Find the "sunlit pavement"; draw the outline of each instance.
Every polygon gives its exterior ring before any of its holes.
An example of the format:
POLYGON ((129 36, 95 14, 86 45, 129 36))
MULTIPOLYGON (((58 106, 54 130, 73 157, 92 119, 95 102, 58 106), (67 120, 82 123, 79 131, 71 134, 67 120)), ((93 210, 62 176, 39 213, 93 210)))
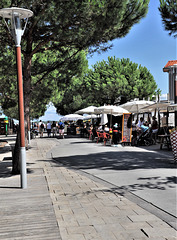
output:
MULTIPOLYGON (((165 215, 165 212, 160 210, 152 205, 136 196, 143 195, 143 198, 150 196, 150 200, 156 199, 154 193, 158 192, 159 196, 157 202, 163 203, 162 198, 166 196, 167 208, 170 204, 169 212, 172 208, 171 202, 176 199, 175 193, 175 175, 176 169, 173 163, 172 152, 155 152, 149 149, 130 147, 112 147, 94 143, 86 139, 76 138, 55 139, 51 138, 38 138, 31 141, 31 148, 27 152, 27 165, 29 170, 39 169, 43 169, 46 179, 55 214, 62 240, 68 239, 93 239, 97 240, 102 239, 143 239, 176 239, 176 231, 169 224, 175 228, 176 219, 169 214, 165 215)), ((28 182, 28 188, 32 188, 31 182, 28 182)), ((28 176, 29 180, 33 175, 33 171, 28 176)), ((5 181, 9 181, 7 177, 5 181)), ((37 182, 36 174, 35 178, 37 182)), ((42 239, 48 239, 47 237, 42 239)))

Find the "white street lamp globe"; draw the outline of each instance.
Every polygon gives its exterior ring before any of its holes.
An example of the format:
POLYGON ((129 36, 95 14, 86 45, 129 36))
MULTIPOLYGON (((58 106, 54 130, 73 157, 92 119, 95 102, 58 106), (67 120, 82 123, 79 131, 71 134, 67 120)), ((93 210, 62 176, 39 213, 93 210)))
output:
POLYGON ((0 9, 0 16, 3 17, 4 20, 9 31, 12 35, 15 41, 16 46, 20 46, 21 40, 21 38, 25 30, 28 19, 28 18, 33 16, 33 12, 30 10, 22 8, 13 7, 11 8, 6 8, 0 9), (25 21, 25 25, 23 29, 22 29, 21 25, 22 27, 21 21, 23 20, 25 21), (7 21, 5 20, 8 19, 10 20, 10 28, 7 21))

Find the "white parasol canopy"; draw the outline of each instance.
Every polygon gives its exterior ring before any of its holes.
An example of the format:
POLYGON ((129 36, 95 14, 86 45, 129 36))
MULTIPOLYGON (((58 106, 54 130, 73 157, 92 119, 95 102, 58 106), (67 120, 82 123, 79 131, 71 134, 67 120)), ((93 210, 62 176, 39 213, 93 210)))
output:
POLYGON ((168 111, 176 111, 177 109, 177 104, 172 104, 168 106, 168 111))
POLYGON ((152 112, 156 110, 156 109, 160 111, 161 110, 167 110, 167 107, 171 104, 168 102, 169 103, 165 102, 157 102, 153 104, 145 107, 141 109, 141 112, 152 112))
POLYGON ((103 125, 107 124, 108 123, 108 119, 107 114, 103 113, 101 115, 101 120, 100 124, 103 125))
POLYGON ((91 115, 87 115, 83 116, 83 120, 91 119, 98 118, 98 115, 92 114, 91 115))
POLYGON ((120 105, 121 107, 126 109, 131 113, 140 113, 142 108, 146 107, 155 103, 152 101, 140 100, 136 100, 138 101, 131 101, 124 104, 120 105))
POLYGON ((129 113, 129 111, 119 106, 109 105, 105 106, 101 106, 97 108, 96 108, 94 112, 97 114, 100 114, 104 113, 114 115, 123 115, 123 113, 129 113))
POLYGON ((67 115, 66 115, 60 118, 61 121, 71 121, 82 120, 83 118, 84 117, 78 114, 69 114, 67 115))
POLYGON ((79 110, 74 113, 78 114, 90 114, 95 113, 94 110, 98 107, 92 106, 90 106, 79 110))
POLYGON ((112 105, 108 105, 106 106, 101 106, 95 109, 95 113, 98 114, 102 114, 101 120, 101 124, 103 124, 103 125, 107 123, 108 121, 107 114, 110 114, 111 116, 110 125, 112 125, 112 115, 117 116, 119 115, 123 115, 123 113, 127 113, 129 112, 125 109, 119 106, 112 105))

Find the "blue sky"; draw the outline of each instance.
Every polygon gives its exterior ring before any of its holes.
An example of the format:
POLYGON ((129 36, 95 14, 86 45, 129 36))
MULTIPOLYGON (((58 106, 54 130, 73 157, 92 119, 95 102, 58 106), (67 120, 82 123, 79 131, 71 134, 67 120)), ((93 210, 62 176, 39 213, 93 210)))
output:
POLYGON ((168 32, 164 30, 159 10, 158 11, 159 4, 159 0, 150 0, 148 14, 138 24, 134 25, 127 36, 121 39, 113 40, 113 48, 104 53, 100 54, 95 53, 92 58, 88 57, 89 65, 90 67, 98 61, 107 60, 108 56, 114 56, 117 58, 129 58, 133 62, 140 64, 148 69, 154 77, 155 80, 158 86, 162 91, 163 95, 164 94, 168 93, 168 74, 163 72, 163 68, 169 60, 176 60, 176 41, 173 37, 168 35, 168 32))
MULTIPOLYGON (((138 24, 134 25, 127 36, 121 39, 113 40, 113 48, 104 53, 100 54, 95 53, 92 58, 88 58, 90 68, 98 61, 107 60, 108 56, 114 56, 117 58, 129 58, 133 62, 140 64, 148 69, 154 77, 155 80, 158 86, 162 91, 162 95, 168 93, 168 74, 163 72, 163 68, 169 60, 175 60, 177 55, 176 52, 176 40, 172 37, 167 34, 169 33, 165 31, 163 26, 160 14, 158 9, 159 5, 159 0, 150 0, 148 14, 138 24)), ((52 119, 57 121, 60 117, 56 112, 55 106, 50 106, 44 116, 40 119, 44 120, 52 119)))
POLYGON ((47 109, 44 115, 45 116, 40 117, 39 120, 46 121, 56 121, 58 122, 61 117, 62 116, 56 113, 56 109, 52 103, 50 103, 47 107, 47 109))

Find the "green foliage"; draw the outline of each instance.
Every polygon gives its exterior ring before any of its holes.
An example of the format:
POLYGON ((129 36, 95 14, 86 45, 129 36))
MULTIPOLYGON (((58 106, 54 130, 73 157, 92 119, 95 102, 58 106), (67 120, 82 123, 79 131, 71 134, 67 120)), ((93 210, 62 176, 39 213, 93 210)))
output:
POLYGON ((173 35, 175 38, 177 35, 177 2, 176 0, 160 0, 160 5, 159 9, 162 19, 163 24, 165 28, 165 30, 169 32, 169 35, 173 35))
POLYGON ((84 102, 88 100, 87 99, 83 99, 83 91, 82 80, 81 82, 82 77, 80 78, 76 78, 74 77, 70 83, 70 85, 66 88, 59 92, 58 97, 53 99, 52 101, 57 109, 57 112, 63 115, 74 112, 82 106, 84 107, 87 102, 84 102))
MULTIPOLYGON (((63 98, 64 90, 69 91, 71 82, 80 77, 86 65, 83 59, 87 52, 92 53, 96 51, 104 51, 111 46, 109 42, 111 40, 124 37, 130 30, 134 24, 139 22, 141 18, 147 14, 149 0, 132 0, 128 1, 116 0, 80 0, 73 0, 69 1, 59 0, 38 0, 40 1, 32 0, 25 1, 9 0, 1 0, 0 4, 0 8, 3 8, 15 6, 29 9, 33 11, 34 16, 30 18, 22 40, 23 73, 25 106, 25 112, 26 116, 32 115, 36 116, 44 113, 45 108, 45 104, 54 99, 55 103, 63 98), (40 110, 35 105, 40 106, 40 110), (28 111, 31 106, 31 112, 28 111)), ((2 56, 6 56, 9 60, 12 56, 13 62, 12 66, 5 59, 1 58, 3 71, 5 72, 5 68, 10 70, 5 75, 1 75, 0 79, 5 77, 13 81, 13 95, 10 90, 10 86, 7 86, 3 79, 2 84, 4 87, 3 97, 5 93, 7 98, 14 100, 8 104, 2 97, 0 101, 5 101, 3 108, 5 109, 12 106, 12 102, 17 104, 17 99, 14 98, 17 94, 14 80, 16 79, 14 59, 11 52, 14 47, 14 42, 3 22, 4 21, 0 21, 0 48, 2 56), (9 52, 7 51, 7 45, 9 52)), ((75 100, 79 101, 79 97, 75 100)))
POLYGON ((7 47, 1 52, 0 63, 1 76, 0 83, 0 100, 1 106, 4 111, 7 110, 9 111, 3 112, 8 116, 13 116, 15 119, 17 116, 17 100, 18 102, 17 93, 17 88, 16 73, 15 69, 16 69, 15 57, 13 49, 7 47), (9 112, 10 114, 10 115, 8 114, 9 112), (14 107, 14 111, 13 109, 14 107))
POLYGON ((61 111, 60 113, 64 114, 69 112, 73 112, 77 110, 87 106, 92 105, 98 106, 106 104, 114 104, 120 102, 123 98, 125 102, 137 98, 141 99, 150 97, 151 98, 155 93, 157 86, 155 81, 152 75, 147 68, 132 62, 128 59, 117 59, 114 57, 109 57, 107 61, 97 62, 93 67, 93 69, 90 69, 81 80, 75 79, 70 86, 64 93, 60 103, 56 104, 57 108, 61 111))
POLYGON ((90 83, 89 89, 95 93, 94 98, 97 102, 100 105, 105 103, 110 104, 114 104, 118 98, 122 96, 128 101, 135 98, 139 97, 141 99, 145 98, 150 97, 154 94, 154 91, 157 87, 153 77, 147 68, 132 62, 128 59, 117 59, 114 57, 109 57, 107 61, 99 62, 93 66, 93 70, 91 70, 89 74, 84 78, 84 81, 87 86, 90 83))

